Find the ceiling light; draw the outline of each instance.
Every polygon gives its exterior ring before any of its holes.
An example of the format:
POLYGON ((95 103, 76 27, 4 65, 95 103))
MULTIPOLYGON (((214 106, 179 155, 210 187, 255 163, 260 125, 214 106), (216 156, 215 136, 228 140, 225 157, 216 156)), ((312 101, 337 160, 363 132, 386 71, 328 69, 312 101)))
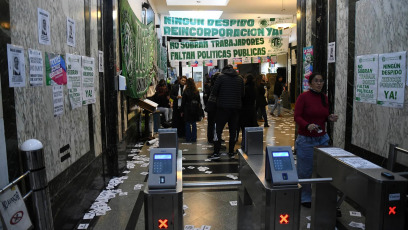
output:
POLYGON ((221 16, 223 12, 224 11, 169 11, 170 16, 172 17, 191 18, 214 19, 219 19, 221 16))
POLYGON ((206 6, 227 6, 229 0, 166 0, 167 5, 192 5, 197 6, 195 5, 206 6))

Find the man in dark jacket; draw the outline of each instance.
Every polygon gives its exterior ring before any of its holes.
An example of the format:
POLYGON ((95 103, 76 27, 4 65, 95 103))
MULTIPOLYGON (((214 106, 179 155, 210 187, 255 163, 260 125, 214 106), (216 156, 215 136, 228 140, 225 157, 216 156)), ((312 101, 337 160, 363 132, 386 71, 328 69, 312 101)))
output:
POLYGON ((183 117, 181 117, 181 113, 182 111, 180 109, 182 100, 182 96, 186 82, 187 79, 186 76, 181 76, 183 77, 180 77, 179 83, 174 85, 171 90, 170 97, 173 101, 173 114, 172 118, 173 120, 172 124, 173 128, 177 128, 178 137, 184 137, 185 133, 185 125, 183 117))
POLYGON ((216 128, 216 131, 218 139, 214 145, 214 153, 208 159, 220 159, 221 135, 225 125, 228 121, 229 132, 230 136, 229 141, 229 147, 228 151, 231 158, 234 157, 234 147, 236 142, 236 138, 238 126, 240 110, 242 106, 242 100, 244 96, 244 82, 242 78, 238 76, 237 72, 234 70, 232 65, 228 65, 222 69, 222 74, 218 78, 215 83, 214 88, 212 92, 217 98, 216 128))

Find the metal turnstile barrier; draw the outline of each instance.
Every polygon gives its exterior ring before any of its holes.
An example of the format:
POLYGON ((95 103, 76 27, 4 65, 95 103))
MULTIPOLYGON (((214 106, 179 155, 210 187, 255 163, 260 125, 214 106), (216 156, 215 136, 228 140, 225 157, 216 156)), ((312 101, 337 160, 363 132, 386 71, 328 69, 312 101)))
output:
POLYGON ((392 229, 394 230, 405 229, 405 212, 407 183, 406 179, 390 171, 380 167, 351 153, 339 148, 322 147, 314 149, 314 166, 313 177, 332 177, 334 181, 329 184, 317 184, 313 186, 312 203, 312 216, 311 229, 320 230, 334 229, 336 222, 336 215, 337 193, 338 190, 361 207, 366 219, 365 228, 372 230, 392 229))
POLYGON ((182 152, 178 151, 176 156, 176 148, 158 148, 151 150, 149 170, 149 179, 146 187, 144 191, 145 226, 146 230, 168 229, 175 230, 180 230, 184 229, 183 220, 183 216, 182 167, 182 152), (174 162, 173 159, 169 159, 169 154, 173 157, 177 156, 174 162))
POLYGON ((238 195, 238 229, 263 229, 273 229, 278 230, 285 229, 298 230, 300 222, 300 197, 297 174, 291 150, 291 147, 274 147, 268 146, 265 155, 248 155, 240 151, 240 163, 239 174, 242 184, 239 188, 238 195), (271 171, 268 176, 267 170, 271 171), (268 177, 272 181, 267 181, 268 177))

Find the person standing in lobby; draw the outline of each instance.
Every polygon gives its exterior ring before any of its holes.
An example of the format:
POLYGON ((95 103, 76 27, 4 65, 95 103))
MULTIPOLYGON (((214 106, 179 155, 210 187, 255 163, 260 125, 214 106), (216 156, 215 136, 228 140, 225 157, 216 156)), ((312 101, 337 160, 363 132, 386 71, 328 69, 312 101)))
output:
POLYGON ((228 151, 230 158, 234 157, 234 147, 236 142, 236 138, 239 120, 239 114, 242 107, 242 102, 244 95, 244 82, 242 78, 238 76, 238 73, 234 70, 232 65, 228 65, 223 68, 222 73, 218 78, 215 83, 214 88, 212 92, 217 99, 216 127, 217 140, 214 145, 214 153, 208 159, 220 159, 220 153, 222 133, 224 127, 228 122, 229 132, 229 147, 228 151))
POLYGON ((180 109, 182 113, 181 114, 184 120, 185 124, 185 132, 186 130, 185 136, 187 142, 197 142, 197 128, 196 123, 201 120, 204 113, 202 109, 199 92, 196 86, 193 78, 187 79, 186 87, 183 93, 182 100, 181 108, 180 109))
POLYGON ((172 120, 173 118, 172 126, 173 128, 177 128, 178 137, 184 137, 185 133, 185 125, 183 117, 181 117, 181 113, 182 111, 180 109, 182 101, 182 98, 184 87, 186 83, 187 77, 183 76, 179 78, 179 83, 174 85, 171 90, 170 97, 173 101, 173 113, 172 120))
POLYGON ((274 100, 275 102, 270 114, 274 116, 274 112, 277 107, 277 115, 278 117, 282 117, 281 112, 281 96, 283 92, 284 88, 283 78, 282 76, 278 76, 277 80, 274 87, 274 100))
MULTIPOLYGON (((326 122, 337 122, 338 116, 334 114, 329 114, 329 109, 328 98, 322 91, 325 80, 320 73, 313 73, 309 78, 310 90, 301 94, 298 98, 295 105, 294 119, 298 126, 298 135, 295 143, 295 147, 297 158, 297 170, 299 179, 311 178, 313 170, 313 148, 316 146, 328 146, 329 138, 325 126, 326 122)), ((301 204, 306 207, 311 208, 311 188, 310 184, 303 184, 301 190, 301 204)))

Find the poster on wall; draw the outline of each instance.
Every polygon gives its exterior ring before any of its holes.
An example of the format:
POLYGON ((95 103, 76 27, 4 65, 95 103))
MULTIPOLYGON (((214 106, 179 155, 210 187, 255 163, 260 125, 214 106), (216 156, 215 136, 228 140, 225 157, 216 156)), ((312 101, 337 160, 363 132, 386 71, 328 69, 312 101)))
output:
POLYGON ((67 70, 67 82, 68 94, 72 110, 73 109, 74 109, 82 106, 82 102, 81 91, 82 93, 81 84, 81 75, 82 77, 81 70, 81 55, 66 54, 67 70))
POLYGON ((38 32, 39 42, 40 44, 49 45, 51 44, 50 23, 50 13, 42 9, 38 8, 38 32))
POLYGON ((303 69, 302 88, 302 92, 308 91, 309 89, 309 85, 308 81, 313 72, 313 46, 308 46, 310 47, 304 47, 303 50, 303 69))
POLYGON ((328 63, 335 63, 335 42, 330 42, 328 45, 328 63))
POLYGON ((21 47, 15 46, 7 43, 8 70, 9 74, 9 87, 25 87, 26 85, 25 80, 26 76, 25 67, 25 62, 24 49, 21 47))
POLYGON ((82 103, 83 105, 92 104, 96 102, 95 87, 95 63, 94 58, 82 56, 82 103))
POLYGON ((29 65, 30 69, 29 72, 30 80, 29 78, 30 86, 42 86, 43 84, 43 78, 44 74, 43 67, 43 61, 42 52, 38 50, 28 49, 29 61, 29 65))
POLYGON ((72 19, 68 17, 67 18, 67 45, 74 47, 75 47, 75 21, 72 19))
POLYGON ((54 117, 61 115, 62 113, 63 115, 64 109, 64 103, 63 90, 63 86, 61 85, 54 85, 53 88, 53 99, 54 117))
POLYGON ((99 49, 98 54, 98 63, 99 63, 98 67, 99 65, 98 69, 100 73, 103 73, 104 71, 104 58, 103 54, 104 55, 103 51, 100 51, 99 49))
POLYGON ((406 51, 402 52, 399 52, 383 54, 379 54, 379 67, 378 90, 378 95, 377 104, 385 106, 399 108, 403 108, 404 100, 405 83, 406 71, 406 51))
POLYGON ((355 69, 356 76, 355 93, 355 100, 358 102, 372 103, 375 104, 377 100, 377 88, 378 66, 378 54, 374 54, 368 55, 357 56, 355 60, 356 60, 355 69))
POLYGON ((66 68, 65 61, 61 55, 52 53, 47 53, 46 51, 45 56, 46 80, 46 84, 47 86, 54 85, 66 85, 67 83, 66 68))
POLYGON ((251 57, 243 57, 242 60, 242 64, 251 64, 251 60, 252 62, 251 57))

